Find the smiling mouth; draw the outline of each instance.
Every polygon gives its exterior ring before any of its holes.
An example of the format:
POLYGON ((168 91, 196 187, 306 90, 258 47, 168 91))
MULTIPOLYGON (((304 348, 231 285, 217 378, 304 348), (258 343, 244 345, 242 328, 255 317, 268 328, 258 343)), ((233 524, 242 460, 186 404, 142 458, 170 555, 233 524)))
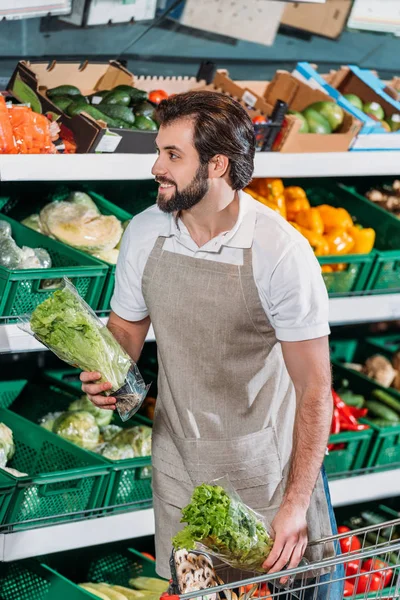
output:
POLYGON ((175 187, 174 184, 170 184, 160 183, 159 186, 160 189, 169 189, 175 187))

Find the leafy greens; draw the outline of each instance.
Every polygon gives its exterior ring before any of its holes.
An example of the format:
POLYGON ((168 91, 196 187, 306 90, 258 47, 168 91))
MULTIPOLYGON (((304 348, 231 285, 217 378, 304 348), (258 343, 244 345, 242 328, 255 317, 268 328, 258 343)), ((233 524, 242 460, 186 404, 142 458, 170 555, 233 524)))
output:
POLYGON ((273 542, 264 525, 250 508, 241 502, 240 498, 229 494, 220 485, 211 485, 203 484, 195 488, 189 505, 182 509, 182 517, 181 522, 187 523, 186 527, 175 536, 172 541, 174 548, 192 550, 199 543, 219 558, 233 567, 256 572, 265 572, 262 566, 272 548, 273 542))

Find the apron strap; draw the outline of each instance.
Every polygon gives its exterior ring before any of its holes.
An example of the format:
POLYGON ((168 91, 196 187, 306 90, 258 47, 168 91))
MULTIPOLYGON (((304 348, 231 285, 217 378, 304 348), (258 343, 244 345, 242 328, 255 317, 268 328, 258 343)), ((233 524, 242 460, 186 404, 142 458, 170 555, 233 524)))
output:
POLYGON ((252 273, 253 269, 252 264, 252 249, 251 247, 249 248, 244 248, 243 251, 243 265, 242 270, 252 273))
POLYGON ((166 238, 167 237, 159 236, 156 241, 152 250, 151 254, 154 258, 159 259, 163 251, 163 248, 166 238))

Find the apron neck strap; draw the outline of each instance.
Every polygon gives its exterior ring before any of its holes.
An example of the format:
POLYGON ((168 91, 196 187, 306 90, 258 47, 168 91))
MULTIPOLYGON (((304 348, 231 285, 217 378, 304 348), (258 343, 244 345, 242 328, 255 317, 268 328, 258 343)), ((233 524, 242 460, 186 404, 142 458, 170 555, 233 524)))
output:
POLYGON ((252 249, 251 247, 249 248, 244 248, 243 251, 243 266, 252 270, 252 249))

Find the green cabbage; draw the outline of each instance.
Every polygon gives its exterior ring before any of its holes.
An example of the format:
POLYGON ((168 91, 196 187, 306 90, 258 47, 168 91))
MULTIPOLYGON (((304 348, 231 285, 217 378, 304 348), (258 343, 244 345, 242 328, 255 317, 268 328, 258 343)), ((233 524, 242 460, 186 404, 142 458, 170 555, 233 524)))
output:
POLYGON ((13 434, 11 429, 3 423, 0 423, 0 467, 5 467, 7 463, 13 456, 15 452, 15 446, 13 438, 13 434))
POLYGON ((111 441, 121 430, 122 432, 122 427, 121 427, 117 425, 112 424, 101 427, 100 429, 102 441, 107 442, 111 441))
POLYGON ((117 391, 124 383, 131 365, 131 360, 110 332, 82 301, 71 284, 67 283, 64 288, 56 291, 35 309, 31 316, 30 325, 34 335, 64 361, 85 371, 102 373, 101 382, 111 382, 113 391, 117 391))
POLYGON ((113 442, 108 442, 102 447, 99 452, 103 456, 111 460, 123 460, 131 458, 135 458, 134 450, 131 445, 128 444, 116 446, 113 442))
POLYGON ((53 427, 53 432, 59 435, 65 439, 85 449, 92 450, 98 445, 100 433, 94 417, 91 413, 84 411, 73 411, 62 413, 56 420, 53 427))
POLYGON ((39 214, 31 214, 31 215, 22 220, 21 223, 27 227, 36 231, 42 233, 42 228, 40 222, 39 214))
POLYGON ((53 431, 53 427, 56 420, 61 414, 64 414, 61 412, 51 412, 42 417, 39 421, 40 426, 49 431, 53 431))
POLYGON ((256 572, 265 572, 262 566, 271 550, 273 542, 264 525, 252 510, 242 503, 239 497, 228 494, 220 485, 209 485, 203 484, 195 488, 189 505, 182 509, 182 517, 181 522, 187 523, 186 527, 175 536, 172 541, 174 548, 190 550, 195 548, 197 543, 203 545, 213 554, 234 568, 256 572))
POLYGON ((113 416, 113 411, 111 410, 103 409, 95 406, 85 394, 81 397, 70 404, 68 410, 73 411, 81 410, 91 413, 94 417, 98 426, 102 427, 110 424, 113 416))
POLYGON ((147 426, 135 426, 133 427, 124 429, 114 437, 112 439, 112 444, 116 446, 124 446, 128 444, 132 447, 135 457, 151 456, 151 443, 152 429, 147 426))

